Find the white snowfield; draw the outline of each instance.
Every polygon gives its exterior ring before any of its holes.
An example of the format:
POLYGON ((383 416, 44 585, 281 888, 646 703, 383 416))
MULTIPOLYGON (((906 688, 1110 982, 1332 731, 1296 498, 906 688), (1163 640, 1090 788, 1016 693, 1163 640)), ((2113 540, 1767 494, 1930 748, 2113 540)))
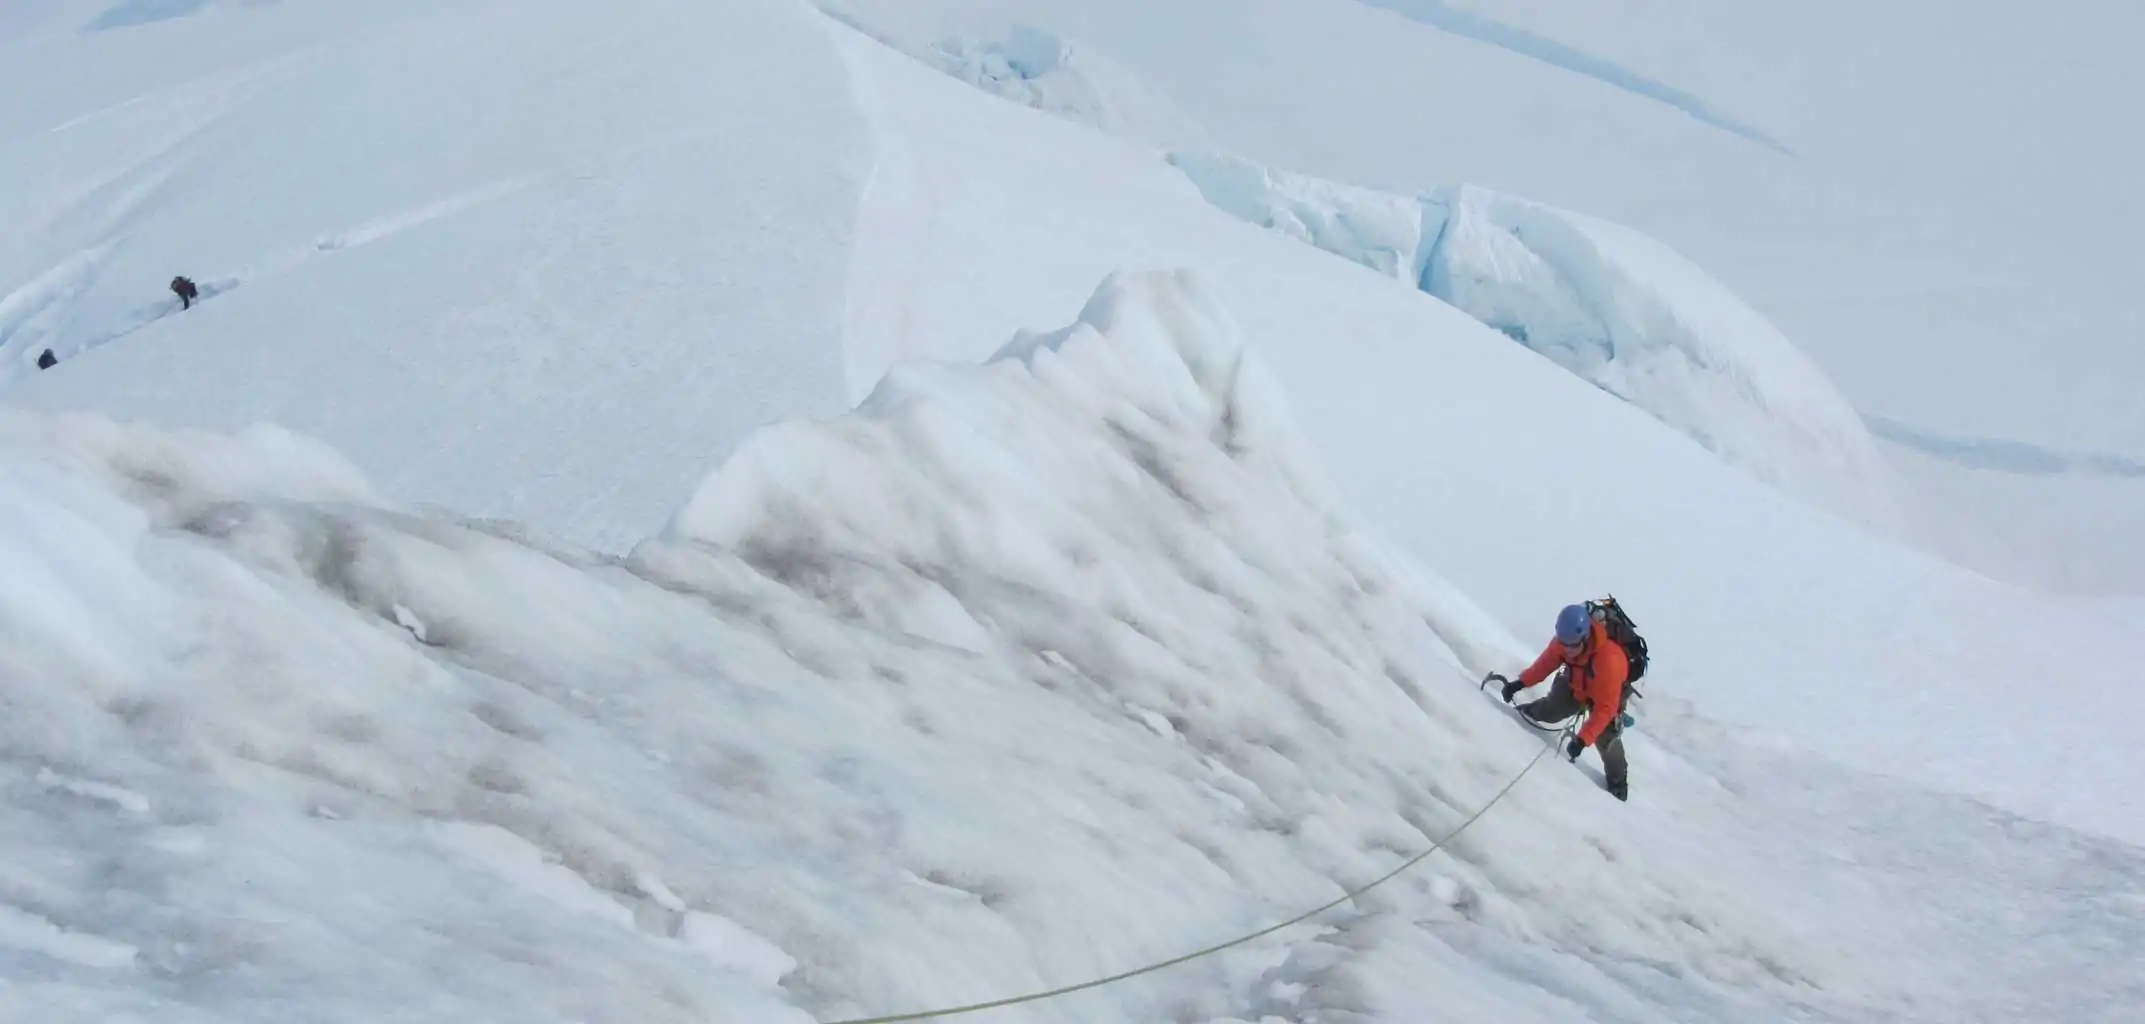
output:
POLYGON ((1896 536, 1904 525, 1887 468, 1862 418, 1820 369, 1763 317, 1676 252, 1628 228, 1467 185, 1444 186, 1410 198, 1266 168, 1236 156, 1181 151, 1170 158, 1216 206, 1255 225, 1279 231, 1432 294, 1676 428, 1727 461, 1840 513, 1896 536))
MULTIPOLYGON (((1349 525, 1264 360, 1242 348, 1230 316, 1181 274, 1108 281, 1071 329, 1018 339, 987 366, 903 369, 850 416, 763 431, 630 558, 532 544, 497 526, 393 509, 334 453, 268 428, 240 436, 159 433, 85 418, 6 413, 0 460, 8 501, 4 580, 8 869, 0 878, 1 1016, 43 1020, 343 1019, 813 1021, 995 998, 1149 963, 1289 916, 1380 874, 1454 828, 1531 761, 1542 740, 1474 691, 1476 671, 1526 652, 1453 589, 1349 525)), ((1247 948, 1004 1016, 1035 1021, 1363 1019, 2115 1019, 2140 993, 2130 953, 2145 936, 2145 858, 2132 849, 1734 744, 1673 702, 1633 738, 1639 801, 1612 802, 1590 770, 1548 758, 1445 852, 1362 900, 1247 948), (2036 930, 2056 937, 2023 961, 2006 948, 2036 930)))
POLYGON ((1096 991, 973 1018, 1029 1021, 2126 1020, 2145 998, 2145 810, 2133 790, 2145 762, 2112 719, 2145 636, 2139 601, 2054 601, 1967 573, 1798 500, 1438 298, 1216 210, 1161 151, 976 89, 795 3, 54 3, 0 18, 1 335, 12 372, 0 429, 0 1020, 828 1021, 996 998, 1147 964, 1281 920, 1392 869, 1478 811, 1542 746, 1475 684, 1530 657, 1560 604, 1614 590, 1654 643, 1627 805, 1602 793, 1596 760, 1545 759, 1449 848, 1365 899, 1240 949, 1096 991), (180 270, 204 284, 200 307, 169 316, 161 289, 180 270))
POLYGON ((754 0, 701 11, 649 0, 613 5, 308 1, 266 6, 216 6, 196 16, 4 50, 0 182, 0 386, 17 392, 47 346, 64 362, 24 399, 227 429, 273 421, 347 450, 390 492, 476 514, 516 515, 588 543, 619 550, 657 528, 738 437, 778 416, 842 408, 841 294, 867 140, 818 14, 782 0, 754 0), (181 272, 201 283, 206 301, 182 316, 165 283, 181 272))

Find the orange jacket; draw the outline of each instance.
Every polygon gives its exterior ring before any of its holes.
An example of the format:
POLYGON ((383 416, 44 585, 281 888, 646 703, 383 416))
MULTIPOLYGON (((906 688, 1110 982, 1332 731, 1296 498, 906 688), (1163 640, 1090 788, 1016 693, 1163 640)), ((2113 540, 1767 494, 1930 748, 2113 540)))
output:
POLYGON ((1566 662, 1563 645, 1553 637, 1541 656, 1521 674, 1519 681, 1529 687, 1543 683, 1559 666, 1568 667, 1572 695, 1591 711, 1577 734, 1589 746, 1595 745, 1602 733, 1621 711, 1622 694, 1629 670, 1627 657, 1621 647, 1609 638, 1604 625, 1598 621, 1592 624, 1591 637, 1577 663, 1566 662))

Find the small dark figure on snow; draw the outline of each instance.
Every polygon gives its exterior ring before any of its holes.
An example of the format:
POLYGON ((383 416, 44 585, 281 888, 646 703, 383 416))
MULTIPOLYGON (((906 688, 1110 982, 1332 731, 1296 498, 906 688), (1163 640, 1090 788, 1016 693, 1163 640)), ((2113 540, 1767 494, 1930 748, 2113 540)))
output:
POLYGON ((171 281, 170 288, 182 301, 182 309, 190 309, 191 303, 198 298, 198 289, 194 282, 185 276, 177 276, 171 281))
POLYGON ((56 365, 57 361, 54 351, 48 348, 38 357, 36 364, 40 370, 48 369, 56 365))

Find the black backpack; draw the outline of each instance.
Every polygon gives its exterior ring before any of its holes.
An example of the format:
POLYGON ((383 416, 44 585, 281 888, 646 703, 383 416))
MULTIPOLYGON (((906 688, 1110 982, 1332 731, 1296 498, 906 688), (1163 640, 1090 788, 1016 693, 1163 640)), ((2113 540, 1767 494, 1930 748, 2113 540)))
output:
POLYGON ((1629 692, 1636 693, 1634 685, 1644 674, 1647 668, 1649 655, 1645 639, 1640 635, 1631 619, 1612 595, 1599 601, 1590 601, 1585 605, 1593 619, 1603 625, 1608 636, 1624 650, 1629 667, 1625 688, 1629 692))

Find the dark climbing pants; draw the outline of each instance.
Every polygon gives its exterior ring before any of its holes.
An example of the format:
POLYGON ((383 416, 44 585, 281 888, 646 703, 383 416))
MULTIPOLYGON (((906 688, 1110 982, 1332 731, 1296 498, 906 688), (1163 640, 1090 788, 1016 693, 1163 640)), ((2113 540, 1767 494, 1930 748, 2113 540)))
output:
MULTIPOLYGON (((1561 672, 1554 681, 1548 694, 1539 700, 1520 706, 1519 710, 1536 722, 1546 724, 1565 720, 1586 710, 1571 691, 1568 678, 1561 672)), ((1623 788, 1627 783, 1628 766, 1622 741, 1620 722, 1612 722, 1602 734, 1595 746, 1604 766, 1605 779, 1612 789, 1623 788)))

